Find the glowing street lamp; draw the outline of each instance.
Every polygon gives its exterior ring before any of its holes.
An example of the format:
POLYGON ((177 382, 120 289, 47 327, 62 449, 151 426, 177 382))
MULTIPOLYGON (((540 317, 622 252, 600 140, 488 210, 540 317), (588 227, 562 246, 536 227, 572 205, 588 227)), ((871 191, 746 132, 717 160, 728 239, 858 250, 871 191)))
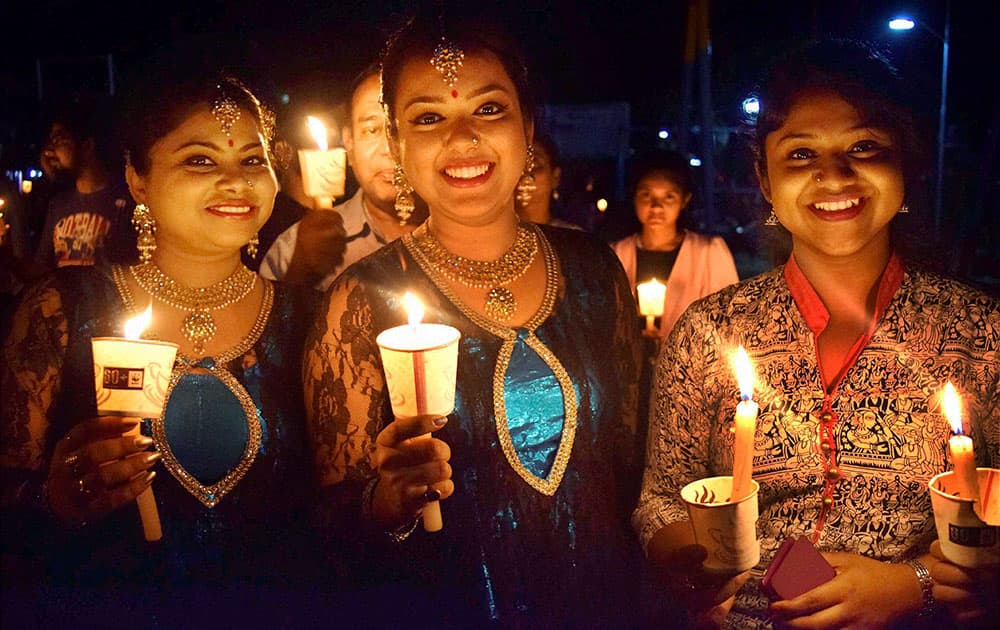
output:
POLYGON ((935 227, 937 234, 940 234, 942 218, 943 196, 944 150, 946 135, 947 97, 950 20, 950 1, 946 1, 945 8, 944 30, 942 35, 929 27, 922 21, 918 21, 909 16, 897 16, 890 20, 888 24, 889 28, 894 31, 907 31, 919 26, 942 42, 942 59, 940 105, 939 109, 936 186, 935 197, 935 227))

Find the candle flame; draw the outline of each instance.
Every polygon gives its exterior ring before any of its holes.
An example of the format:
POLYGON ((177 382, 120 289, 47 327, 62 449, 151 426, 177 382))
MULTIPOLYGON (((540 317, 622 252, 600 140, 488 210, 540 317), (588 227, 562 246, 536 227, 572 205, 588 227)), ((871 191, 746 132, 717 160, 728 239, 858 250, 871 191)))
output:
POLYGON ((327 131, 323 123, 318 118, 311 116, 307 116, 307 124, 310 132, 317 144, 320 150, 324 151, 328 150, 327 131))
POLYGON ((424 307, 420 300, 408 291, 404 296, 403 300, 407 311, 409 325, 414 327, 421 323, 424 313, 424 307))
POLYGON ((146 310, 135 317, 133 317, 126 321, 124 326, 125 336, 128 339, 136 340, 140 339, 141 335, 151 322, 152 305, 151 301, 146 310))
POLYGON ((952 429, 955 434, 963 434, 961 402, 960 397, 952 383, 949 380, 944 387, 942 395, 942 404, 946 418, 950 424, 952 429))
POLYGON ((739 345, 732 362, 740 391, 742 400, 751 400, 753 395, 754 372, 753 367, 748 355, 742 345, 739 345))
POLYGON ((663 284, 659 282, 656 278, 652 278, 652 279, 637 286, 642 287, 648 286, 649 287, 663 286, 663 284))

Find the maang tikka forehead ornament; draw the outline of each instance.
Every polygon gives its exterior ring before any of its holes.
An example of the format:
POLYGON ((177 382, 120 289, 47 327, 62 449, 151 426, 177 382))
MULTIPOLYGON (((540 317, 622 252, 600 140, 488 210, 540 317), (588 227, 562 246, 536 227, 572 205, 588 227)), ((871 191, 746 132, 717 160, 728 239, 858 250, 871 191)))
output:
POLYGON ((211 111, 212 114, 220 124, 222 132, 228 137, 231 136, 231 130, 235 123, 239 120, 241 113, 238 105, 224 90, 222 85, 216 85, 220 92, 219 96, 213 100, 211 111))
POLYGON ((465 55, 464 51, 452 42, 442 35, 441 40, 434 49, 430 63, 442 76, 445 83, 449 88, 453 88, 457 82, 458 78, 458 69, 462 66, 465 55))

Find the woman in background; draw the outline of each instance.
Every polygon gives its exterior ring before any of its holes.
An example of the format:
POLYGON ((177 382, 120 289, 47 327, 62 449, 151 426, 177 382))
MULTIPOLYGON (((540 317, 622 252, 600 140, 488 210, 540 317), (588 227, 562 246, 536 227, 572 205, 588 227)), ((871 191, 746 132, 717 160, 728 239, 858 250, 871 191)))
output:
POLYGON ((634 291, 636 285, 655 279, 666 285, 663 313, 656 336, 661 340, 667 337, 679 317, 692 302, 739 280, 734 261, 725 241, 721 237, 703 235, 681 227, 683 215, 693 197, 693 178, 688 164, 678 153, 656 153, 639 160, 633 167, 634 194, 633 199, 636 217, 641 225, 641 231, 611 245, 622 264, 634 291))

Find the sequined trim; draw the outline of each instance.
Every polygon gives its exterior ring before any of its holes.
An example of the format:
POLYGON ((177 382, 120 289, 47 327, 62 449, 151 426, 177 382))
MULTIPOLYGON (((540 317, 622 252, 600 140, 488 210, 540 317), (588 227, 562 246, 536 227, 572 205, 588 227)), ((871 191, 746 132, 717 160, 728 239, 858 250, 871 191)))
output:
POLYGON ((522 479, 538 492, 550 496, 555 493, 568 467, 577 426, 578 402, 575 388, 569 375, 558 359, 535 334, 535 330, 552 314, 562 280, 558 258, 541 231, 532 225, 534 231, 543 252, 546 270, 546 286, 542 303, 535 315, 522 327, 530 333, 524 337, 525 342, 552 370, 562 390, 565 416, 558 449, 552 466, 546 478, 537 477, 522 464, 511 439, 505 400, 504 380, 518 336, 517 330, 499 325, 471 309, 452 292, 443 274, 433 267, 414 243, 411 235, 403 235, 402 242, 426 274, 447 299, 476 325, 503 340, 494 370, 493 395, 497 434, 505 456, 509 464, 522 479))
MULTIPOLYGON (((263 282, 264 296, 255 323, 247 335, 235 346, 221 353, 206 365, 205 358, 197 360, 178 352, 165 398, 167 402, 160 417, 152 420, 152 436, 157 450, 162 453, 163 464, 185 489, 207 507, 212 508, 240 482, 252 465, 259 451, 263 435, 262 423, 254 400, 236 377, 223 366, 234 359, 247 353, 259 339, 265 328, 273 306, 274 292, 272 283, 263 282), (247 419, 248 435, 247 444, 240 462, 221 480, 206 487, 183 468, 174 455, 166 438, 164 425, 167 405, 174 389, 184 375, 199 366, 215 376, 238 398, 247 419)), ((135 312, 133 297, 126 282, 123 269, 116 265, 112 270, 113 278, 128 312, 135 312)))

